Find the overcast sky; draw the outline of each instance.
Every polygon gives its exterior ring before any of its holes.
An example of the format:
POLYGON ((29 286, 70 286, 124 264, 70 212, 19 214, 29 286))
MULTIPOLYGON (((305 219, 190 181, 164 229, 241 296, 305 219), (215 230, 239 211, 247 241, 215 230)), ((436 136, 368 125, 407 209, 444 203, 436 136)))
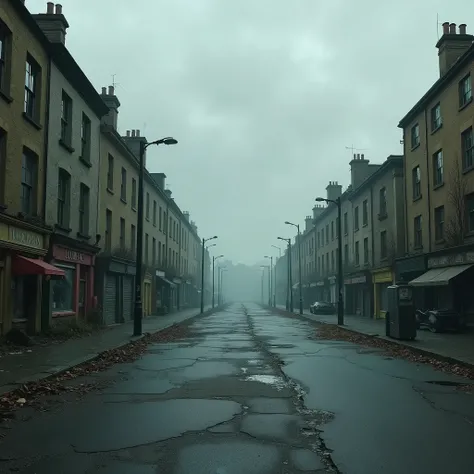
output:
MULTIPOLYGON (((63 11, 70 25, 66 45, 97 89, 111 84, 114 73, 120 102, 119 132, 137 128, 150 140, 170 134, 179 140, 178 146, 149 149, 147 167, 154 172, 165 172, 170 189, 181 209, 189 211, 202 237, 220 236, 215 250, 236 262, 254 263, 273 250, 271 244, 279 245, 277 236, 290 237, 295 233, 283 223, 287 219, 303 224, 304 217, 311 214, 315 196, 324 195, 329 180, 337 180, 346 187, 349 183, 350 145, 363 150, 372 163, 382 162, 389 154, 401 153, 399 120, 439 76, 436 43, 438 33, 437 20, 454 22, 469 24, 474 17, 465 17, 470 3, 466 0, 400 0, 391 3, 378 0, 232 0, 62 0, 63 11)), ((32 14, 46 12, 46 0, 25 0, 32 14)))

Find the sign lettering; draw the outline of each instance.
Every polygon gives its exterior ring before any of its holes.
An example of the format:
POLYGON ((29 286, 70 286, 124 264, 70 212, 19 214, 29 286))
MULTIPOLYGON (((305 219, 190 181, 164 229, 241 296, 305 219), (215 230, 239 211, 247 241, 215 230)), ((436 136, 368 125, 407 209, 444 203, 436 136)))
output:
POLYGON ((436 257, 432 257, 428 259, 428 267, 431 268, 448 266, 452 265, 469 264, 474 263, 474 252, 465 252, 461 253, 436 257))
POLYGON ((68 260, 70 260, 78 262, 84 262, 85 260, 85 256, 83 253, 72 250, 67 249, 65 253, 65 258, 68 260))
POLYGON ((38 248, 42 248, 42 237, 36 233, 25 230, 19 229, 10 226, 9 231, 9 240, 15 243, 30 247, 38 248))

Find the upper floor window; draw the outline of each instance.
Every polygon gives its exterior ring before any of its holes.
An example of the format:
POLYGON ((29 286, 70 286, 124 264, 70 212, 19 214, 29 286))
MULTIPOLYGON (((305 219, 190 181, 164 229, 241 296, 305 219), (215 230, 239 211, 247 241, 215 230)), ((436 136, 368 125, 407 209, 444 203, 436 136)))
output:
POLYGON ((329 224, 327 224, 326 227, 326 244, 329 244, 329 224))
POLYGON ((120 226, 119 243, 120 249, 125 249, 126 235, 125 237, 126 227, 125 219, 121 217, 120 220, 120 226))
POLYGON ((7 94, 8 94, 10 87, 10 68, 11 46, 11 40, 12 36, 11 32, 4 23, 0 21, 0 90, 7 94))
POLYGON ((6 153, 7 133, 4 129, 0 128, 0 204, 4 203, 5 178, 6 162, 6 153))
POLYGON ((467 229, 469 233, 470 233, 474 232, 474 193, 473 193, 466 196, 466 200, 467 222, 467 229))
POLYGON ((349 248, 348 244, 345 244, 344 247, 344 264, 347 266, 349 263, 349 248))
POLYGON ((79 234, 85 237, 89 237, 89 222, 90 200, 90 188, 83 183, 82 182, 80 186, 79 207, 79 234))
POLYGON ((419 215, 414 218, 414 247, 417 248, 421 248, 423 244, 422 237, 422 217, 423 216, 419 215))
POLYGON ((25 214, 30 215, 36 213, 36 208, 38 185, 37 181, 38 161, 38 157, 30 150, 24 147, 22 157, 22 165, 21 188, 21 211, 25 214))
POLYGON ((412 183, 413 189, 412 187, 413 195, 413 200, 417 199, 421 197, 421 173, 420 168, 421 167, 417 166, 412 170, 412 183))
POLYGON ((355 265, 360 265, 360 256, 359 241, 356 241, 355 244, 355 265))
POLYGON ((137 182, 135 178, 132 178, 132 182, 131 201, 131 205, 132 209, 136 210, 137 200, 137 182))
POLYGON ((385 217, 387 214, 387 197, 386 188, 384 187, 380 189, 379 194, 379 217, 385 217))
POLYGON ((59 226, 65 229, 69 229, 70 215, 70 190, 71 176, 67 171, 63 169, 59 169, 58 176, 58 189, 57 212, 57 222, 59 226))
POLYGON ((368 202, 369 201, 365 200, 363 202, 363 226, 367 226, 368 224, 368 202))
POLYGON ((32 57, 28 54, 26 62, 25 81, 24 113, 25 115, 32 120, 37 121, 39 110, 39 96, 40 67, 32 57))
POLYGON ((357 205, 354 210, 354 229, 356 232, 359 228, 359 208, 357 205))
POLYGON ((335 236, 334 229, 334 221, 331 221, 331 240, 334 240, 335 236))
POLYGON ((463 169, 465 170, 469 169, 474 166, 474 142, 473 131, 472 127, 467 128, 461 135, 461 141, 462 161, 463 169))
POLYGON ((435 228, 435 239, 436 241, 440 241, 444 239, 444 206, 440 206, 436 208, 435 208, 434 212, 435 228))
POLYGON ((381 259, 383 259, 387 258, 387 234, 385 230, 380 232, 380 255, 381 259))
POLYGON ((136 229, 135 225, 132 224, 131 227, 131 251, 134 252, 135 252, 136 248, 136 229))
POLYGON ((145 236, 144 249, 144 260, 145 264, 148 264, 149 258, 149 236, 146 232, 145 236))
POLYGON ((108 159, 107 180, 107 188, 109 191, 113 191, 114 187, 114 157, 110 154, 108 154, 108 159))
POLYGON ((346 211, 344 214, 344 235, 347 235, 348 233, 348 214, 346 211))
POLYGON ((90 161, 91 137, 91 122, 87 115, 84 113, 82 114, 81 129, 81 153, 80 158, 89 163, 90 161))
POLYGON ((438 150, 433 156, 433 178, 435 186, 441 186, 444 182, 444 173, 443 154, 442 150, 438 150))
POLYGON ((121 188, 120 197, 123 202, 126 202, 127 198, 127 173, 126 169, 122 166, 121 173, 121 188))
POLYGON ((162 212, 162 208, 160 205, 159 210, 159 230, 162 231, 162 223, 163 225, 162 218, 163 220, 162 212))
POLYGON ((62 91, 61 108, 61 139, 64 144, 71 146, 72 136, 72 100, 64 90, 62 91))
POLYGON ((157 203, 155 199, 153 202, 153 225, 156 226, 157 224, 157 203))
POLYGON ((462 107, 469 103, 472 99, 472 89, 471 78, 470 74, 467 74, 459 83, 459 107, 462 107))
POLYGON ((146 194, 146 203, 145 216, 148 221, 150 218, 150 195, 148 191, 146 194))
POLYGON ((108 209, 106 210, 105 231, 105 250, 110 251, 112 246, 112 211, 108 209))
POLYGON ((431 130, 432 132, 436 130, 441 127, 442 123, 441 116, 441 110, 440 103, 437 103, 431 110, 431 130))
POLYGON ((369 242, 367 237, 365 237, 363 242, 364 252, 364 264, 366 264, 366 266, 369 262, 369 242))
POLYGON ((412 149, 416 147, 420 144, 420 132, 419 125, 417 122, 411 129, 411 147, 412 149))

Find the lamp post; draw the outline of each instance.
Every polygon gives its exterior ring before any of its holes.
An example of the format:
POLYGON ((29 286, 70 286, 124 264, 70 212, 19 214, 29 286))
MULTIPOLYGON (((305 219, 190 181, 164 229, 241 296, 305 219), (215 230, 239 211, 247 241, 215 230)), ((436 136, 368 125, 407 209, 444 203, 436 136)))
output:
POLYGON ((225 255, 218 255, 220 256, 213 257, 212 272, 212 308, 214 308, 215 304, 215 261, 224 256, 225 255))
POLYGON ((229 270, 225 267, 221 267, 220 276, 220 304, 224 304, 225 300, 224 298, 223 287, 223 276, 224 272, 226 272, 229 270))
POLYGON ((166 137, 152 142, 140 141, 139 158, 139 173, 138 192, 137 215, 137 235, 136 258, 136 268, 134 304, 134 336, 140 336, 142 333, 142 319, 143 315, 142 296, 142 286, 143 242, 143 232, 144 220, 143 216, 144 186, 144 174, 145 172, 144 157, 146 150, 150 145, 173 145, 178 143, 177 140, 171 137, 166 137))
POLYGON ((293 302, 292 281, 292 267, 291 244, 291 238, 285 239, 287 238, 278 237, 277 239, 283 241, 287 243, 288 265, 287 289, 286 309, 293 312, 293 302))
POLYGON ((302 316, 303 312, 303 307, 302 284, 302 279, 301 256, 301 239, 300 228, 299 224, 295 224, 288 221, 286 221, 285 224, 293 226, 297 228, 298 242, 298 261, 299 291, 299 312, 302 316))
POLYGON ((261 268, 261 300, 262 306, 264 303, 264 268, 261 268))
MULTIPOLYGON (((271 294, 271 284, 270 265, 261 265, 261 267, 263 270, 264 273, 265 269, 268 269, 268 297, 270 302, 271 294)), ((262 298, 262 302, 263 300, 265 298, 262 298)))
POLYGON ((315 202, 321 202, 332 203, 336 204, 338 211, 337 227, 338 241, 338 292, 339 290, 338 299, 338 325, 344 325, 344 306, 343 289, 344 291, 343 282, 343 272, 342 249, 342 205, 340 197, 335 200, 326 199, 324 198, 318 197, 315 202))
POLYGON ((277 263, 281 257, 281 248, 275 245, 271 245, 272 248, 278 249, 279 253, 279 255, 278 260, 276 260, 274 268, 274 294, 273 296, 274 300, 273 304, 275 308, 276 307, 276 303, 277 283, 277 263))
POLYGON ((202 248, 201 269, 201 293, 200 310, 201 315, 204 311, 204 273, 205 247, 205 243, 211 240, 217 239, 217 236, 214 236, 207 239, 202 239, 202 248))
POLYGON ((273 256, 267 256, 267 255, 263 257, 270 260, 270 271, 269 276, 270 280, 269 281, 269 306, 273 306, 272 305, 273 296, 272 298, 273 292, 273 256))

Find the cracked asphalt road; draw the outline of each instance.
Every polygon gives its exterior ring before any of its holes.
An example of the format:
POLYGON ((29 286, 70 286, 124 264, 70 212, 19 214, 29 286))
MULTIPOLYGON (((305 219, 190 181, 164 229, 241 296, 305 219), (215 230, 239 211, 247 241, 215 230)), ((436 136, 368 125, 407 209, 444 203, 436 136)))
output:
POLYGON ((376 350, 360 352, 358 346, 345 342, 308 339, 314 333, 314 323, 273 313, 252 304, 235 304, 226 310, 191 320, 186 338, 171 343, 151 344, 142 358, 134 363, 117 365, 105 372, 77 380, 71 383, 101 382, 103 389, 76 400, 71 394, 63 403, 51 403, 49 412, 20 411, 24 420, 14 422, 0 445, 0 471, 41 474, 241 474, 323 473, 338 472, 352 474, 471 474, 474 464, 474 403, 471 395, 428 382, 461 382, 465 380, 404 361, 387 358, 376 350))

